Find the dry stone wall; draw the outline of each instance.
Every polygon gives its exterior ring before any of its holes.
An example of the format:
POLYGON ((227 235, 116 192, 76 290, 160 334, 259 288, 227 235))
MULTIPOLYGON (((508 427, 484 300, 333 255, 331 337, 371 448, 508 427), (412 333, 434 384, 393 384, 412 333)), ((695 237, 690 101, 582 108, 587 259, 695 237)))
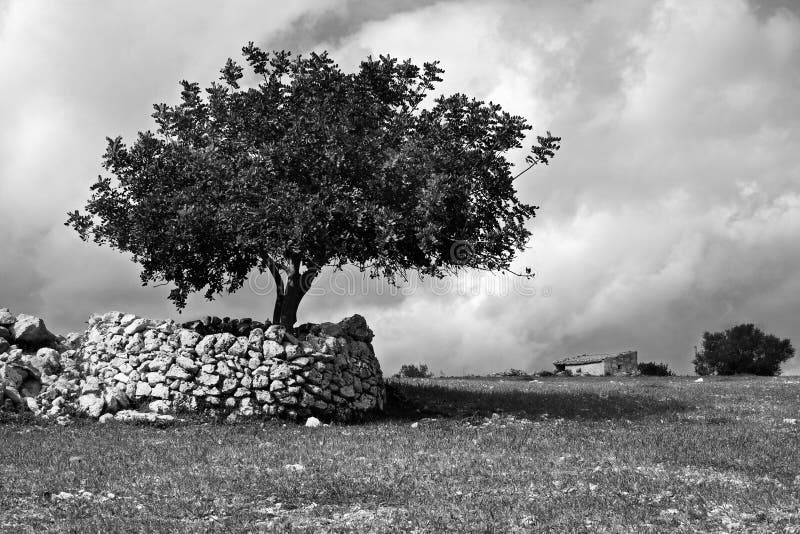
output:
POLYGON ((65 338, 40 333, 40 342, 49 346, 36 348, 36 343, 21 347, 14 336, 5 336, 6 347, 0 346, 0 407, 30 410, 47 417, 62 417, 71 410, 105 420, 111 417, 129 419, 139 417, 130 410, 144 408, 150 416, 184 410, 220 410, 243 416, 263 415, 293 418, 317 417, 326 419, 349 420, 384 407, 385 389, 382 374, 371 343, 373 335, 362 316, 355 315, 338 323, 306 324, 296 329, 296 336, 279 325, 247 327, 247 335, 235 335, 229 332, 202 335, 193 328, 184 328, 171 320, 157 321, 117 312, 91 316, 88 330, 81 336, 71 334, 65 338))

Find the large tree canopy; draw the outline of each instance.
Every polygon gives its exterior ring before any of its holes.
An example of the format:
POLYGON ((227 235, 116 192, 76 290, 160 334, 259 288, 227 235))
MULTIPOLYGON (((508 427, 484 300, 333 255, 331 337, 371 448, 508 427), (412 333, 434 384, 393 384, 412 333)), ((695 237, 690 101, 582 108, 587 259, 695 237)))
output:
MULTIPOLYGON (((266 53, 251 43, 242 50, 252 72, 246 78, 244 68, 230 59, 221 71, 221 83, 214 83, 202 93, 197 83, 184 82, 179 105, 155 104, 156 132, 141 132, 129 149, 119 136, 109 140, 102 166, 114 176, 99 176, 84 212, 71 212, 67 222, 84 238, 131 253, 142 268, 141 281, 175 284, 168 297, 181 309, 191 292, 205 290, 206 298, 239 289, 253 269, 272 273, 278 289, 273 321, 293 326, 298 304, 323 267, 349 264, 393 282, 411 269, 437 278, 462 269, 509 270, 516 251, 522 249, 531 234, 525 225, 538 208, 518 200, 506 151, 520 147, 528 126, 524 118, 504 112, 500 106, 456 94, 425 101, 443 72, 435 62, 420 67, 388 57, 366 58, 355 73, 345 73, 324 53, 294 58, 287 52, 266 53)), ((550 161, 561 141, 548 133, 532 147, 527 168, 550 161)))
POLYGON ((727 375, 745 373, 768 376, 775 376, 781 373, 780 365, 795 355, 795 351, 789 339, 782 340, 775 336, 764 332, 752 324, 742 324, 720 332, 705 332, 702 341, 703 349, 693 361, 697 374, 704 375, 714 374, 727 375))

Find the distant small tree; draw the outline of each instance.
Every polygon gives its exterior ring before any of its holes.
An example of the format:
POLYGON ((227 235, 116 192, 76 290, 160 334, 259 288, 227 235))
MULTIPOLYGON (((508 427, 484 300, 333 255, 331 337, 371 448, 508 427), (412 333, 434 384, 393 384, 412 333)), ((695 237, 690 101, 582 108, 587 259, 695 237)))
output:
POLYGON ((669 369, 667 364, 663 363, 644 362, 638 364, 638 370, 641 375, 648 376, 674 376, 674 373, 669 369))
POLYGON ((398 376, 406 378, 430 378, 434 375, 429 371, 427 364, 419 364, 419 366, 411 364, 405 364, 407 365, 402 365, 398 376))
POLYGON ((789 339, 782 340, 775 336, 764 332, 752 324, 742 324, 724 331, 712 333, 708 332, 703 333, 702 349, 693 361, 696 373, 700 375, 718 374, 725 375, 744 373, 766 376, 775 376, 781 373, 781 364, 793 357, 795 352, 789 339))

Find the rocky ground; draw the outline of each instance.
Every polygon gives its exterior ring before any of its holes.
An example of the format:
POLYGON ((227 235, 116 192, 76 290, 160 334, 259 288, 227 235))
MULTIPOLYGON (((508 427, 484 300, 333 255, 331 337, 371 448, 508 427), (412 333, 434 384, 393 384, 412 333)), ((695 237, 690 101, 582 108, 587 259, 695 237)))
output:
POLYGON ((696 377, 548 378, 529 381, 412 379, 390 382, 389 414, 358 424, 326 423, 313 428, 273 421, 248 419, 233 424, 190 418, 161 425, 110 423, 101 427, 84 417, 65 427, 22 413, 0 413, 0 532, 458 532, 548 532, 667 533, 800 532, 800 378, 712 377, 696 383, 696 377), (402 411, 391 406, 399 399, 406 399, 402 411))

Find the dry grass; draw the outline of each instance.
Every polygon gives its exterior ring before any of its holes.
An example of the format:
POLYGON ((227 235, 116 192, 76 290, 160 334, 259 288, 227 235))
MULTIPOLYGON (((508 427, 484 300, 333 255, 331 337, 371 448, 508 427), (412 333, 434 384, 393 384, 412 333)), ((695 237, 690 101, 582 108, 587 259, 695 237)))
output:
POLYGON ((360 425, 311 428, 260 422, 226 425, 196 419, 167 428, 81 422, 66 428, 7 418, 0 420, 0 531, 51 532, 322 532, 800 532, 800 419, 800 387, 800 378, 709 379, 699 384, 688 378, 549 378, 534 382, 474 380, 405 380, 395 386, 415 407, 360 425))

